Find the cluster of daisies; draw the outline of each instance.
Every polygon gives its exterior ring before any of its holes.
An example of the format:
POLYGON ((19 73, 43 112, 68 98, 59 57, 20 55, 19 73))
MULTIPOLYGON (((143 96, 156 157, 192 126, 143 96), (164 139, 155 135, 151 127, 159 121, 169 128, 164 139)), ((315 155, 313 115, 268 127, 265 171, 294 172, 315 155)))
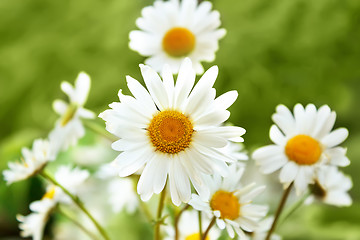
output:
MULTIPOLYGON (((155 194, 159 194, 159 205, 156 217, 146 211, 150 221, 155 222, 154 233, 156 239, 216 239, 222 234, 227 234, 230 238, 247 239, 280 239, 278 235, 272 233, 277 216, 267 216, 268 206, 254 203, 255 198, 265 190, 265 186, 258 186, 254 183, 243 184, 241 178, 246 169, 247 154, 242 149, 244 128, 226 123, 230 115, 228 108, 237 100, 237 91, 233 90, 217 96, 214 86, 219 70, 216 65, 204 72, 201 61, 214 61, 219 41, 227 32, 220 28, 220 13, 212 9, 211 2, 191 0, 158 1, 142 10, 142 16, 135 21, 140 30, 131 31, 129 47, 147 58, 144 64, 139 65, 144 84, 129 76, 125 77, 131 95, 123 94, 121 88, 118 93, 119 102, 110 103, 109 108, 99 115, 105 122, 107 131, 114 135, 116 139, 111 145, 112 149, 119 152, 114 161, 99 168, 95 175, 99 181, 107 181, 108 199, 116 213, 126 208, 131 214, 140 208, 146 210, 146 202, 155 194), (165 202, 171 205, 172 213, 162 213, 165 202), (197 81, 197 74, 202 74, 197 81)), ((339 146, 348 136, 348 131, 344 128, 333 130, 336 114, 326 105, 317 109, 312 103, 305 106, 296 104, 293 112, 280 104, 272 118, 275 123, 270 130, 270 137, 274 144, 253 151, 252 157, 258 165, 261 173, 268 174, 279 170, 279 180, 288 191, 294 185, 297 195, 309 195, 308 202, 317 199, 329 204, 346 207, 352 203, 347 191, 352 187, 351 179, 337 169, 350 163, 346 155, 346 149, 339 146)), ((39 175, 49 181, 42 199, 30 204, 31 213, 26 216, 18 215, 22 237, 32 236, 36 240, 42 239, 45 225, 51 214, 57 210, 59 205, 76 205, 86 213, 104 239, 111 239, 77 196, 90 176, 89 171, 67 166, 59 167, 52 178, 46 170, 46 166, 57 158, 58 154, 76 145, 79 139, 86 134, 82 119, 93 119, 96 114, 84 108, 90 88, 90 77, 83 72, 78 75, 74 87, 65 81, 60 87, 69 98, 69 103, 59 100, 54 101, 53 108, 60 116, 46 140, 40 139, 35 140, 32 149, 23 148, 21 161, 9 163, 9 169, 2 172, 8 184, 39 175)))

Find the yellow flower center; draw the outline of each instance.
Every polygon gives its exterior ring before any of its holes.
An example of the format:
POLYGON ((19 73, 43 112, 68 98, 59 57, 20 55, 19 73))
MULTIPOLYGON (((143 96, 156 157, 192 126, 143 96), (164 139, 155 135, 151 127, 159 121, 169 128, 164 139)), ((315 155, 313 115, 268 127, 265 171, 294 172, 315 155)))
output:
POLYGON ((210 204, 211 209, 215 211, 216 210, 220 211, 221 217, 221 218, 226 219, 234 220, 240 216, 240 205, 239 201, 236 196, 234 196, 232 192, 222 191, 224 190, 219 190, 213 195, 211 199, 210 204))
POLYGON ((285 152, 289 159, 301 165, 311 165, 317 162, 319 159, 322 152, 321 147, 318 141, 309 136, 305 135, 297 135, 289 140, 286 145, 285 148, 285 152))
POLYGON ((194 132, 192 124, 188 117, 181 113, 177 111, 171 110, 166 110, 157 113, 153 118, 150 123, 147 129, 152 143, 156 150, 166 153, 174 154, 184 150, 184 149, 188 147, 191 141, 192 133, 194 132))
POLYGON ((60 123, 63 128, 74 116, 76 112, 77 108, 77 106, 70 104, 72 105, 69 105, 64 115, 63 116, 62 120, 61 118, 61 123, 60 123))
POLYGON ((188 55, 194 48, 195 44, 195 37, 193 33, 187 29, 182 27, 177 27, 170 29, 165 35, 163 39, 162 44, 164 51, 171 56, 176 57, 180 57, 188 55))
MULTIPOLYGON (((198 233, 193 233, 193 234, 186 236, 185 240, 200 240, 201 238, 200 239, 200 234, 198 233)), ((207 235, 205 239, 206 240, 210 240, 209 235, 207 235)))
POLYGON ((55 186, 53 186, 43 195, 42 199, 48 198, 49 199, 53 199, 55 194, 55 190, 56 190, 55 186))

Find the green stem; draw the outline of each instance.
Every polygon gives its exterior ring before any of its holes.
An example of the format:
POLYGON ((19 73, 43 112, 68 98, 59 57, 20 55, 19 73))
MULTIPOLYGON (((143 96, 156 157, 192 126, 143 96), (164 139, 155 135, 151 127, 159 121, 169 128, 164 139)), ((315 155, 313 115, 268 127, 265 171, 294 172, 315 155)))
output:
POLYGON ((178 223, 183 212, 189 208, 191 206, 187 204, 185 207, 183 207, 175 217, 174 221, 175 235, 175 240, 178 240, 179 236, 178 227, 178 223))
POLYGON ((198 217, 199 231, 200 239, 202 239, 202 234, 203 236, 202 231, 202 218, 201 211, 198 211, 198 217))
POLYGON ((157 217, 154 229, 154 239, 157 240, 161 240, 160 230, 161 220, 162 211, 164 207, 165 198, 166 194, 166 187, 164 187, 163 191, 162 191, 160 196, 158 208, 157 213, 157 217))
POLYGON ((215 223, 216 217, 214 216, 211 221, 204 233, 201 238, 201 240, 205 240, 211 228, 215 223))
POLYGON ((91 121, 83 121, 83 123, 85 126, 87 128, 95 133, 96 133, 107 139, 111 141, 115 141, 119 139, 115 137, 115 136, 106 131, 105 128, 91 121))
POLYGON ((276 213, 271 227, 265 239, 265 240, 269 240, 273 231, 275 230, 276 224, 282 211, 288 197, 290 192, 293 185, 293 181, 284 192, 278 207, 276 213))
POLYGON ((284 214, 280 217, 278 226, 279 226, 291 215, 300 207, 302 206, 304 202, 311 194, 312 193, 308 192, 307 193, 303 195, 301 199, 300 199, 291 206, 289 208, 285 209, 284 214))
POLYGON ((108 240, 110 239, 105 231, 102 227, 89 212, 79 198, 70 193, 70 192, 59 183, 51 176, 44 171, 43 171, 39 174, 43 177, 51 182, 55 185, 61 188, 73 201, 89 218, 93 223, 99 232, 103 237, 104 239, 108 240))

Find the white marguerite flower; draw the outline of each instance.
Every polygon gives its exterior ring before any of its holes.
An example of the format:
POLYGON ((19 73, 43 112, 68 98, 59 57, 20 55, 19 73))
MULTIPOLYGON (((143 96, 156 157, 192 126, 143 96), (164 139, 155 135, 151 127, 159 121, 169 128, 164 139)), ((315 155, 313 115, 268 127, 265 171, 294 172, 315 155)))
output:
POLYGON ((53 106, 55 112, 61 115, 60 119, 56 122, 55 127, 49 135, 50 140, 57 144, 59 150, 66 150, 68 147, 76 144, 79 138, 83 137, 85 133, 85 130, 80 119, 81 118, 91 119, 95 117, 95 114, 91 111, 83 107, 87 99, 90 88, 90 78, 85 72, 80 72, 75 82, 75 88, 70 83, 66 82, 61 82, 61 88, 64 93, 68 95, 69 99, 69 103, 59 99, 54 101, 53 106))
POLYGON ((32 149, 31 150, 27 148, 22 148, 22 156, 21 161, 15 162, 9 162, 8 164, 9 170, 4 170, 3 173, 4 178, 8 185, 12 184, 14 182, 20 181, 28 178, 36 174, 41 171, 48 162, 54 160, 56 155, 53 146, 48 140, 36 139, 33 143, 32 149))
MULTIPOLYGON (((200 240, 199 225, 198 216, 198 212, 194 210, 187 210, 182 213, 177 226, 178 228, 178 240, 200 240)), ((164 240, 171 240, 175 239, 175 232, 173 224, 168 224, 163 227, 167 237, 164 237, 164 240)), ((211 228, 205 240, 217 240, 220 235, 220 231, 216 228, 211 228)), ((202 217, 202 231, 205 231, 211 221, 208 218, 202 217)))
POLYGON ((352 200, 348 192, 352 187, 352 182, 350 177, 345 175, 336 168, 338 167, 330 166, 324 166, 319 169, 316 174, 315 183, 309 186, 312 194, 310 197, 309 201, 313 200, 314 198, 319 200, 327 204, 333 205, 341 207, 345 206, 349 206, 352 204, 352 200))
MULTIPOLYGON (((50 215, 57 204, 72 204, 72 201, 69 196, 67 196, 59 186, 49 185, 46 192, 42 198, 42 199, 31 203, 30 206, 31 213, 27 216, 17 215, 17 218, 20 223, 19 226, 22 231, 20 236, 27 237, 32 236, 34 240, 41 240, 42 238, 45 226, 50 215)), ((72 169, 67 166, 61 166, 55 174, 55 178, 57 182, 58 182, 70 192, 76 195, 84 181, 88 178, 90 172, 76 168, 72 169)))
POLYGON ((237 91, 231 91, 224 94, 215 99, 215 90, 213 86, 218 73, 218 66, 210 67, 194 87, 195 73, 190 60, 186 58, 182 64, 175 85, 173 77, 168 65, 164 66, 162 78, 152 69, 148 66, 140 65, 141 70, 147 89, 142 86, 137 80, 127 76, 127 84, 134 97, 122 94, 120 89, 119 94, 120 102, 115 102, 109 105, 112 109, 107 110, 98 115, 106 121, 106 129, 121 139, 112 144, 113 150, 122 151, 113 163, 119 167, 119 175, 123 177, 131 175, 145 165, 137 186, 137 190, 143 200, 148 200, 155 193, 161 193, 168 178, 172 201, 176 205, 189 201, 191 196, 191 182, 198 192, 206 191, 206 185, 201 174, 213 174, 215 170, 225 176, 228 172, 227 162, 236 160, 232 157, 223 154, 217 149, 226 146, 229 140, 240 142, 244 140, 240 137, 246 132, 243 128, 232 126, 222 126, 221 124, 228 119, 230 113, 227 109, 237 99, 237 91))
POLYGON ((227 32, 223 29, 219 29, 220 23, 220 15, 218 11, 211 11, 212 5, 209 1, 202 1, 199 5, 197 0, 171 0, 169 1, 155 1, 154 6, 147 6, 142 11, 142 17, 137 19, 136 24, 141 30, 135 30, 130 32, 130 41, 129 45, 131 49, 138 52, 142 55, 150 58, 144 62, 157 71, 161 71, 164 64, 169 64, 173 73, 177 73, 182 61, 185 57, 189 57, 193 62, 196 73, 201 74, 204 70, 200 62, 205 61, 209 62, 214 61, 216 52, 218 48, 218 42, 227 32))
POLYGON ((302 193, 307 187, 309 183, 313 183, 315 171, 315 169, 322 165, 330 165, 345 166, 350 163, 346 155, 346 149, 337 146, 347 138, 348 132, 346 128, 341 128, 331 131, 335 122, 336 114, 326 104, 318 109, 312 104, 308 104, 305 109, 301 104, 296 104, 294 108, 294 115, 283 105, 277 106, 276 111, 272 118, 276 125, 273 125, 270 130, 270 137, 274 144, 257 149, 252 156, 260 167, 260 171, 265 174, 271 173, 281 168, 279 178, 286 188, 293 180, 298 195, 302 193))
POLYGON ((235 238, 235 231, 240 239, 248 239, 244 232, 252 232, 258 228, 258 221, 265 216, 268 210, 267 206, 252 204, 252 200, 266 188, 262 186, 254 188, 254 183, 241 187, 239 182, 245 168, 236 166, 236 163, 229 166, 231 171, 228 177, 222 178, 217 174, 209 178, 206 182, 210 187, 210 195, 206 199, 200 195, 193 194, 189 203, 193 208, 206 213, 210 217, 216 218, 217 226, 221 229, 226 229, 230 237, 235 238))

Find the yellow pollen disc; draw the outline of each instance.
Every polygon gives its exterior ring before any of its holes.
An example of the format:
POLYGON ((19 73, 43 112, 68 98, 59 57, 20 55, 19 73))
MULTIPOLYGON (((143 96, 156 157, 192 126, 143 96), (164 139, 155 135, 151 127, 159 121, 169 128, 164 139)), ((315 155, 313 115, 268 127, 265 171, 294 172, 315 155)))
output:
POLYGON ((52 187, 46 192, 42 198, 43 199, 47 198, 49 199, 53 199, 53 198, 55 194, 55 188, 54 186, 52 187))
POLYGON ((152 143, 156 150, 166 153, 174 154, 184 150, 184 149, 188 147, 191 141, 192 133, 194 132, 192 124, 188 117, 181 113, 176 111, 170 110, 166 110, 158 113, 154 116, 149 125, 147 129, 152 143))
POLYGON ((165 52, 171 56, 176 57, 182 57, 187 55, 194 49, 195 43, 195 37, 193 33, 187 29, 182 27, 177 27, 170 29, 165 35, 162 41, 162 45, 165 52))
POLYGON ((320 157, 322 152, 321 147, 318 141, 309 136, 305 135, 297 135, 289 140, 286 145, 285 148, 285 152, 289 159, 301 165, 311 165, 315 163, 319 160, 320 157))
POLYGON ((224 190, 219 190, 213 195, 211 199, 210 204, 211 209, 215 211, 216 210, 220 211, 221 217, 221 218, 226 219, 234 220, 240 216, 240 205, 239 201, 236 196, 234 196, 232 192, 222 191, 224 190))
MULTIPOLYGON (((199 233, 196 233, 186 236, 185 240, 200 240, 201 238, 200 239, 200 235, 199 233)), ((206 240, 210 240, 209 235, 207 235, 205 239, 206 240)))

